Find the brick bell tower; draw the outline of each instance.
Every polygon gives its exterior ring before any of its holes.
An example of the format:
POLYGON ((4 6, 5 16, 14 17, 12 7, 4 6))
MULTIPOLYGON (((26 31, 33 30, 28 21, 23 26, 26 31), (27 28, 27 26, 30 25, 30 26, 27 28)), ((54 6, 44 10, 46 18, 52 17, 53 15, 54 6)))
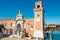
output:
POLYGON ((34 14, 34 32, 33 36, 41 39, 44 39, 43 26, 44 28, 43 24, 44 26, 44 10, 43 6, 42 1, 39 1, 35 3, 34 14))

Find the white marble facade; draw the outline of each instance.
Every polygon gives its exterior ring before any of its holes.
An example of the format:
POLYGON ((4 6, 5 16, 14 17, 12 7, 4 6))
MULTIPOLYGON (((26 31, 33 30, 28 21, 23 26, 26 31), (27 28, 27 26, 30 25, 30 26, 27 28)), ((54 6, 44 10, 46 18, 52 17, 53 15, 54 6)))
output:
POLYGON ((15 26, 14 30, 13 31, 13 36, 20 36, 20 32, 24 29, 23 24, 23 16, 20 12, 20 10, 16 17, 15 26))

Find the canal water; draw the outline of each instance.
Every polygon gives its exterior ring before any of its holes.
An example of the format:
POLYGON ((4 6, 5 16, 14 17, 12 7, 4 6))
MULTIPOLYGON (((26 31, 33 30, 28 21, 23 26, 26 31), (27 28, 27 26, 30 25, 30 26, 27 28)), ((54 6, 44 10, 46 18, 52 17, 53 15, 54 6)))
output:
MULTIPOLYGON (((53 40, 60 40, 60 31, 54 31, 52 37, 53 35, 53 40)), ((50 32, 48 32, 48 36, 46 36, 46 40, 50 40, 50 32)))

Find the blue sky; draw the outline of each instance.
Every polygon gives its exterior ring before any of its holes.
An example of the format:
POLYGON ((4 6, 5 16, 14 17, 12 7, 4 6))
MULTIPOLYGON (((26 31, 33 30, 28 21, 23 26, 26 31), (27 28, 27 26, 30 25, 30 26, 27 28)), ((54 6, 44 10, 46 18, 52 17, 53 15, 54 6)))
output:
MULTIPOLYGON (((34 14, 33 10, 35 6, 35 2, 36 2, 41 0, 0 0, 0 19, 14 18, 15 18, 18 13, 19 9, 24 16, 24 18, 34 18, 34 14)), ((45 8, 44 19, 46 24, 60 24, 60 0, 42 0, 43 2, 44 10, 45 8)))

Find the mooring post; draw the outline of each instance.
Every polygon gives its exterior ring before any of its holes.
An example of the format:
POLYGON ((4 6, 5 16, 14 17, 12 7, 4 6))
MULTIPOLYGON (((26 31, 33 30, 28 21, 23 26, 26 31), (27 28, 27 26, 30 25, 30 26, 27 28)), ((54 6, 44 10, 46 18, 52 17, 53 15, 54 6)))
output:
POLYGON ((50 40, 53 40, 52 33, 54 31, 50 30, 50 40))

